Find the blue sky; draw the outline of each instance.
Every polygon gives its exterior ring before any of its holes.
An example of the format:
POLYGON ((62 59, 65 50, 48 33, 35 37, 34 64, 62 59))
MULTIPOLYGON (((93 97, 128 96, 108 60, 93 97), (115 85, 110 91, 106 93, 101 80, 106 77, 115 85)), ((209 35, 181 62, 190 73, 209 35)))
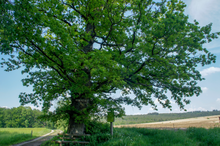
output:
MULTIPOLYGON (((220 81, 220 39, 217 39, 212 42, 208 44, 204 45, 208 50, 217 56, 216 63, 208 66, 203 67, 199 66, 197 69, 201 72, 202 76, 207 79, 199 83, 203 91, 203 93, 198 97, 191 97, 191 104, 186 106, 187 111, 203 110, 203 111, 216 109, 220 110, 220 85, 219 87, 220 81)), ((212 32, 220 32, 220 0, 183 0, 187 5, 185 12, 185 14, 189 16, 189 21, 192 22, 195 18, 199 22, 201 26, 206 25, 213 22, 212 32)), ((0 107, 10 107, 8 108, 17 107, 20 105, 18 95, 22 92, 32 92, 32 87, 23 87, 21 79, 26 77, 26 75, 21 75, 21 70, 18 70, 10 72, 5 72, 3 68, 0 68, 0 107)), ((150 106, 143 107, 142 110, 140 110, 134 107, 128 106, 124 106, 126 110, 125 109, 127 115, 134 114, 145 114, 150 112, 154 112, 150 106)), ((175 102, 171 101, 173 109, 172 112, 181 112, 175 102)), ((168 113, 172 111, 164 109, 158 104, 158 112, 163 113, 168 113)), ((119 92, 112 96, 117 96, 122 93, 119 92)), ((4 56, 0 55, 0 59, 4 56)), ((156 99, 154 103, 158 103, 156 99)), ((33 108, 33 105, 28 105, 33 108)))

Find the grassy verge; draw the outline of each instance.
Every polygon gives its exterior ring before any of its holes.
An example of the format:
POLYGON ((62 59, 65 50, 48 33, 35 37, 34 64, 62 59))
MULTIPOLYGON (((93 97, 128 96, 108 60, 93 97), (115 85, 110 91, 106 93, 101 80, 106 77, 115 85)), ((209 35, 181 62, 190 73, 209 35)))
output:
POLYGON ((51 130, 52 129, 40 128, 0 128, 0 146, 7 146, 13 144, 19 143, 25 141, 30 140, 43 135, 50 132, 51 130), (31 135, 31 131, 33 131, 32 137, 31 135))
MULTIPOLYGON (((114 135, 112 138, 108 133, 104 134, 95 134, 92 136, 85 138, 86 141, 90 141, 90 146, 220 146, 220 128, 205 129, 203 128, 190 128, 186 130, 160 130, 156 129, 136 128, 115 128, 114 131, 114 135)), ((44 145, 51 146, 57 146, 57 144, 56 144, 48 142, 44 145)), ((55 137, 54 140, 56 139, 55 137)))
POLYGON ((220 144, 220 128, 207 129, 201 128, 190 128, 186 130, 176 130, 178 131, 170 130, 169 130, 147 129, 143 128, 116 128, 114 137, 108 141, 103 143, 101 143, 96 146, 110 146, 108 145, 115 146, 138 146, 142 145, 151 146, 201 146, 219 146, 220 144))

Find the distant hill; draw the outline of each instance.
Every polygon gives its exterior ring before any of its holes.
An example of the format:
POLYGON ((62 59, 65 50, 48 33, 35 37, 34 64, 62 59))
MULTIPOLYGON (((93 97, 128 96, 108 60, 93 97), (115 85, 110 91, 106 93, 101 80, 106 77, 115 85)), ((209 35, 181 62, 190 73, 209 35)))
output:
POLYGON ((165 121, 181 119, 191 118, 198 117, 209 116, 216 115, 220 115, 220 111, 216 110, 212 110, 214 111, 198 111, 182 113, 159 113, 155 112, 147 114, 139 115, 129 115, 125 116, 122 118, 116 118, 114 124, 115 125, 135 124, 142 123, 147 123, 156 122, 165 121))

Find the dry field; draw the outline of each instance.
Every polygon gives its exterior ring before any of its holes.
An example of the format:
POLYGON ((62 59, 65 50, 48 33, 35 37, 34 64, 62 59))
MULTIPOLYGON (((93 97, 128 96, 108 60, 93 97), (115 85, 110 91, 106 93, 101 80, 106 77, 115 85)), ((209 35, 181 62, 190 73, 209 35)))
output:
POLYGON ((211 128, 216 127, 220 127, 219 119, 220 115, 214 115, 216 116, 211 116, 201 117, 185 119, 178 120, 166 121, 162 122, 148 123, 137 124, 123 125, 113 126, 116 127, 130 127, 147 128, 173 128, 177 129, 193 127, 211 128))

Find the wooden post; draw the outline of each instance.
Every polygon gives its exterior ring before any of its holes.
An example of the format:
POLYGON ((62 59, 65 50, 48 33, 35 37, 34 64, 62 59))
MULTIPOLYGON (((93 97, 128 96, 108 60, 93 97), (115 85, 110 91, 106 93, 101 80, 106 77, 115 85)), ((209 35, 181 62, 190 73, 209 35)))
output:
POLYGON ((220 116, 219 118, 219 124, 220 122, 220 116))
POLYGON ((107 122, 110 122, 110 131, 112 137, 113 135, 113 123, 115 119, 114 118, 114 111, 113 110, 109 112, 108 113, 107 118, 107 122))
POLYGON ((31 130, 31 138, 33 134, 33 130, 31 130))
POLYGON ((113 136, 113 122, 110 122, 110 128, 111 136, 113 136))

